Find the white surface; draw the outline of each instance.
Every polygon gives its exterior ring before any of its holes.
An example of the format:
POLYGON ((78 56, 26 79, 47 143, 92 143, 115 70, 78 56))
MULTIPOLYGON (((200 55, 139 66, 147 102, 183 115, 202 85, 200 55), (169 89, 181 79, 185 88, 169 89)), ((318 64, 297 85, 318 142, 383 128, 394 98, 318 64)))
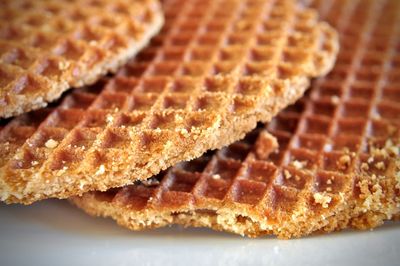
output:
POLYGON ((251 239, 229 234, 216 232, 206 229, 186 229, 175 227, 143 232, 132 232, 117 226, 111 219, 91 218, 65 201, 44 201, 31 206, 7 205, 0 204, 0 265, 136 265, 303 265, 400 265, 400 223, 389 223, 373 232, 344 232, 287 241, 271 238, 251 239))

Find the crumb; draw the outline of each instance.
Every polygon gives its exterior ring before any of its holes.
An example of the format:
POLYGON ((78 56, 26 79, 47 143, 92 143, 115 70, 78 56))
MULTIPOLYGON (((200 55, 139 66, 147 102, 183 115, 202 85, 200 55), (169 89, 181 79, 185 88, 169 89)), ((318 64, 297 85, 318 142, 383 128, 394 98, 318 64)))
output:
POLYGON ((106 119, 107 123, 111 124, 114 120, 114 118, 111 114, 107 114, 106 119))
POLYGON ((215 181, 216 180, 221 179, 221 176, 218 174, 213 174, 212 177, 215 181))
POLYGON ((347 168, 350 165, 351 159, 349 155, 344 155, 340 157, 338 162, 339 164, 338 166, 343 169, 343 168, 347 168))
POLYGON ((155 186, 160 184, 159 180, 155 178, 151 178, 146 180, 141 181, 141 183, 145 186, 155 186))
POLYGON ((335 95, 331 97, 331 102, 336 105, 338 105, 340 102, 340 98, 337 96, 335 95))
POLYGON ((332 198, 324 193, 315 193, 314 195, 314 199, 316 203, 321 204, 323 208, 328 208, 328 204, 331 202, 332 198))
POLYGON ((383 162, 379 162, 375 164, 375 167, 380 170, 384 170, 385 168, 385 164, 383 162))
POLYGON ((66 70, 70 65, 70 63, 65 61, 62 61, 58 63, 58 66, 60 70, 66 70))
POLYGON ((366 163, 362 163, 361 165, 361 169, 365 171, 369 170, 369 165, 366 163))
POLYGON ((327 187, 326 190, 327 192, 331 192, 332 190, 332 188, 331 187, 327 187))
POLYGON ((367 161, 370 165, 374 160, 374 158, 373 157, 369 157, 367 161))
POLYGON ((300 169, 304 168, 304 164, 305 166, 306 162, 301 162, 297 160, 294 160, 292 163, 292 164, 296 169, 300 169))
POLYGON ((99 168, 96 172, 95 175, 101 175, 105 173, 105 167, 102 163, 102 166, 101 164, 99 168))
POLYGON ((332 185, 332 180, 330 179, 328 179, 326 183, 330 185, 331 183, 332 185))
POLYGON ((46 147, 50 149, 53 149, 57 147, 59 143, 55 140, 51 139, 50 139, 46 141, 45 146, 46 147))
POLYGON ((288 170, 284 170, 284 172, 283 172, 286 179, 290 179, 292 177, 289 171, 288 170))

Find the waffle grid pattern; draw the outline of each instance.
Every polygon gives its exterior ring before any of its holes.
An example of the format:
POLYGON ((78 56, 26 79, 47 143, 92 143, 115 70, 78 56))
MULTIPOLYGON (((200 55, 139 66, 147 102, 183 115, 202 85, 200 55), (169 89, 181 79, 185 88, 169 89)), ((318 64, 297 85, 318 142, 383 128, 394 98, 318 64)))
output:
POLYGON ((180 163, 151 181, 104 192, 87 193, 82 197, 72 199, 74 203, 89 213, 95 215, 111 216, 120 224, 135 230, 164 226, 174 223, 190 226, 204 226, 251 236, 274 234, 281 238, 297 237, 315 232, 336 230, 350 226, 361 229, 372 228, 400 212, 400 162, 399 158, 400 142, 400 109, 398 102, 400 95, 399 65, 400 43, 400 3, 396 1, 311 1, 327 20, 338 29, 341 41, 341 48, 336 65, 330 74, 317 80, 305 97, 278 114, 268 125, 261 125, 243 140, 189 162, 180 163), (279 144, 278 150, 274 152, 274 142, 267 132, 276 137, 279 144))
MULTIPOLYGON (((97 84, 87 89, 77 90, 68 95, 59 106, 48 115, 36 132, 24 139, 20 139, 1 160, 2 199, 11 202, 15 201, 28 203, 46 197, 66 197, 79 194, 89 190, 102 190, 146 179, 180 161, 198 157, 210 148, 217 148, 234 142, 256 126, 257 121, 268 121, 280 110, 301 97, 308 84, 308 78, 324 74, 332 67, 337 51, 337 35, 327 24, 318 22, 315 11, 297 7, 292 0, 268 1, 221 1, 169 1, 165 4, 166 24, 160 35, 133 61, 119 71, 116 77, 97 84), (246 47, 231 40, 250 36, 255 36, 246 47), (215 71, 224 68, 227 72, 215 71)), ((2 145, 9 145, 21 117, 9 122, 2 131, 2 145)))
POLYGON ((63 92, 71 87, 77 87, 93 83, 101 76, 110 71, 114 71, 130 57, 138 52, 160 28, 163 20, 160 6, 157 1, 151 0, 132 1, 128 0, 120 0, 111 2, 102 0, 70 1, 66 2, 52 1, 16 1, 9 0, 0 2, 0 89, 0 117, 8 117, 45 106, 48 102, 59 98, 63 92))

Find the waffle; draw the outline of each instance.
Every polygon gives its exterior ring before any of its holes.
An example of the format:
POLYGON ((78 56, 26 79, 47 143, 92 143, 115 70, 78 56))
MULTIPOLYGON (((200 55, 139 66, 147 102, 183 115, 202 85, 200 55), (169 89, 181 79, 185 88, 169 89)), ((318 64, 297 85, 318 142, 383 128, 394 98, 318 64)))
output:
POLYGON ((220 150, 210 152, 195 160, 178 164, 145 183, 139 183, 103 192, 91 192, 70 200, 91 215, 111 217, 121 225, 134 230, 160 227, 173 224, 208 227, 253 237, 273 234, 283 239, 348 228, 369 229, 382 224, 384 220, 399 217, 400 212, 400 161, 399 157, 400 141, 400 74, 400 2, 396 0, 321 1, 310 1, 321 13, 323 17, 338 29, 342 47, 336 65, 330 74, 315 81, 306 96, 280 113, 267 125, 261 124, 244 139, 220 150), (279 149, 274 153, 274 144, 265 132, 270 132, 278 139, 279 149))
POLYGON ((0 139, 2 155, 0 161, 0 196, 3 201, 29 203, 47 197, 64 198, 91 190, 102 190, 132 183, 136 180, 144 180, 181 161, 201 156, 207 149, 215 149, 234 142, 256 127, 257 120, 267 121, 279 111, 302 96, 309 84, 309 78, 324 74, 332 68, 338 49, 337 34, 329 25, 318 21, 317 14, 314 10, 301 7, 291 0, 268 1, 255 0, 203 1, 165 0, 166 24, 160 35, 154 38, 150 46, 118 72, 115 77, 81 90, 73 90, 56 109, 38 112, 45 117, 40 126, 36 113, 19 117, 5 124, 0 133, 0 139))
POLYGON ((147 44, 152 36, 156 34, 162 26, 163 20, 161 7, 157 0, 119 0, 110 2, 106 0, 56 1, 2 0, 0 6, 0 117, 9 117, 42 107, 60 97, 62 93, 71 87, 77 87, 93 83, 100 77, 110 71, 114 71, 147 44))

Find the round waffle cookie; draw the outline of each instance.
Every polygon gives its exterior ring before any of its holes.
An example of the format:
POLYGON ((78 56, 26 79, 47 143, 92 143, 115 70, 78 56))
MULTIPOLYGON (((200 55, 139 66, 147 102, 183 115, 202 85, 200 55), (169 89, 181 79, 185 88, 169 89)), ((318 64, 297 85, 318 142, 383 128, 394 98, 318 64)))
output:
POLYGON ((337 27, 341 41, 341 48, 336 65, 330 74, 315 81, 307 95, 283 111, 267 125, 258 127, 243 140, 189 162, 180 163, 147 182, 110 190, 106 192, 92 192, 73 198, 72 202, 90 214, 111 217, 120 224, 134 230, 159 227, 174 224, 181 224, 185 226, 203 226, 253 237, 268 234, 274 234, 281 238, 299 237, 317 232, 327 232, 347 228, 368 229, 382 224, 384 220, 400 217, 400 105, 400 1, 394 0, 335 0, 329 1, 323 0, 310 2, 321 11, 322 16, 337 27), (266 131, 271 133, 278 139, 279 147, 276 152, 272 152, 274 146, 266 131))
POLYGON ((309 84, 309 78, 327 73, 333 66, 337 54, 338 44, 336 32, 325 23, 319 22, 316 11, 298 6, 291 0, 268 1, 260 0, 198 1, 168 0, 165 4, 166 24, 160 35, 154 38, 151 45, 119 71, 115 77, 88 88, 74 91, 66 97, 58 107, 36 112, 19 117, 5 124, 0 133, 1 156, 0 163, 0 194, 3 201, 29 203, 36 200, 49 197, 64 198, 91 190, 105 190, 109 188, 131 184, 136 180, 144 180, 181 161, 199 157, 209 149, 215 149, 234 142, 256 127, 257 120, 268 121, 279 111, 302 96, 309 84))
POLYGON ((157 33, 162 26, 163 20, 161 7, 157 0, 119 0, 115 1, 99 0, 47 1, 39 0, 35 1, 23 0, 1 0, 0 5, 0 117, 8 117, 16 115, 45 106, 49 102, 59 98, 63 92, 72 87, 77 87, 93 83, 101 76, 110 71, 114 71, 147 44, 151 37, 157 33))

